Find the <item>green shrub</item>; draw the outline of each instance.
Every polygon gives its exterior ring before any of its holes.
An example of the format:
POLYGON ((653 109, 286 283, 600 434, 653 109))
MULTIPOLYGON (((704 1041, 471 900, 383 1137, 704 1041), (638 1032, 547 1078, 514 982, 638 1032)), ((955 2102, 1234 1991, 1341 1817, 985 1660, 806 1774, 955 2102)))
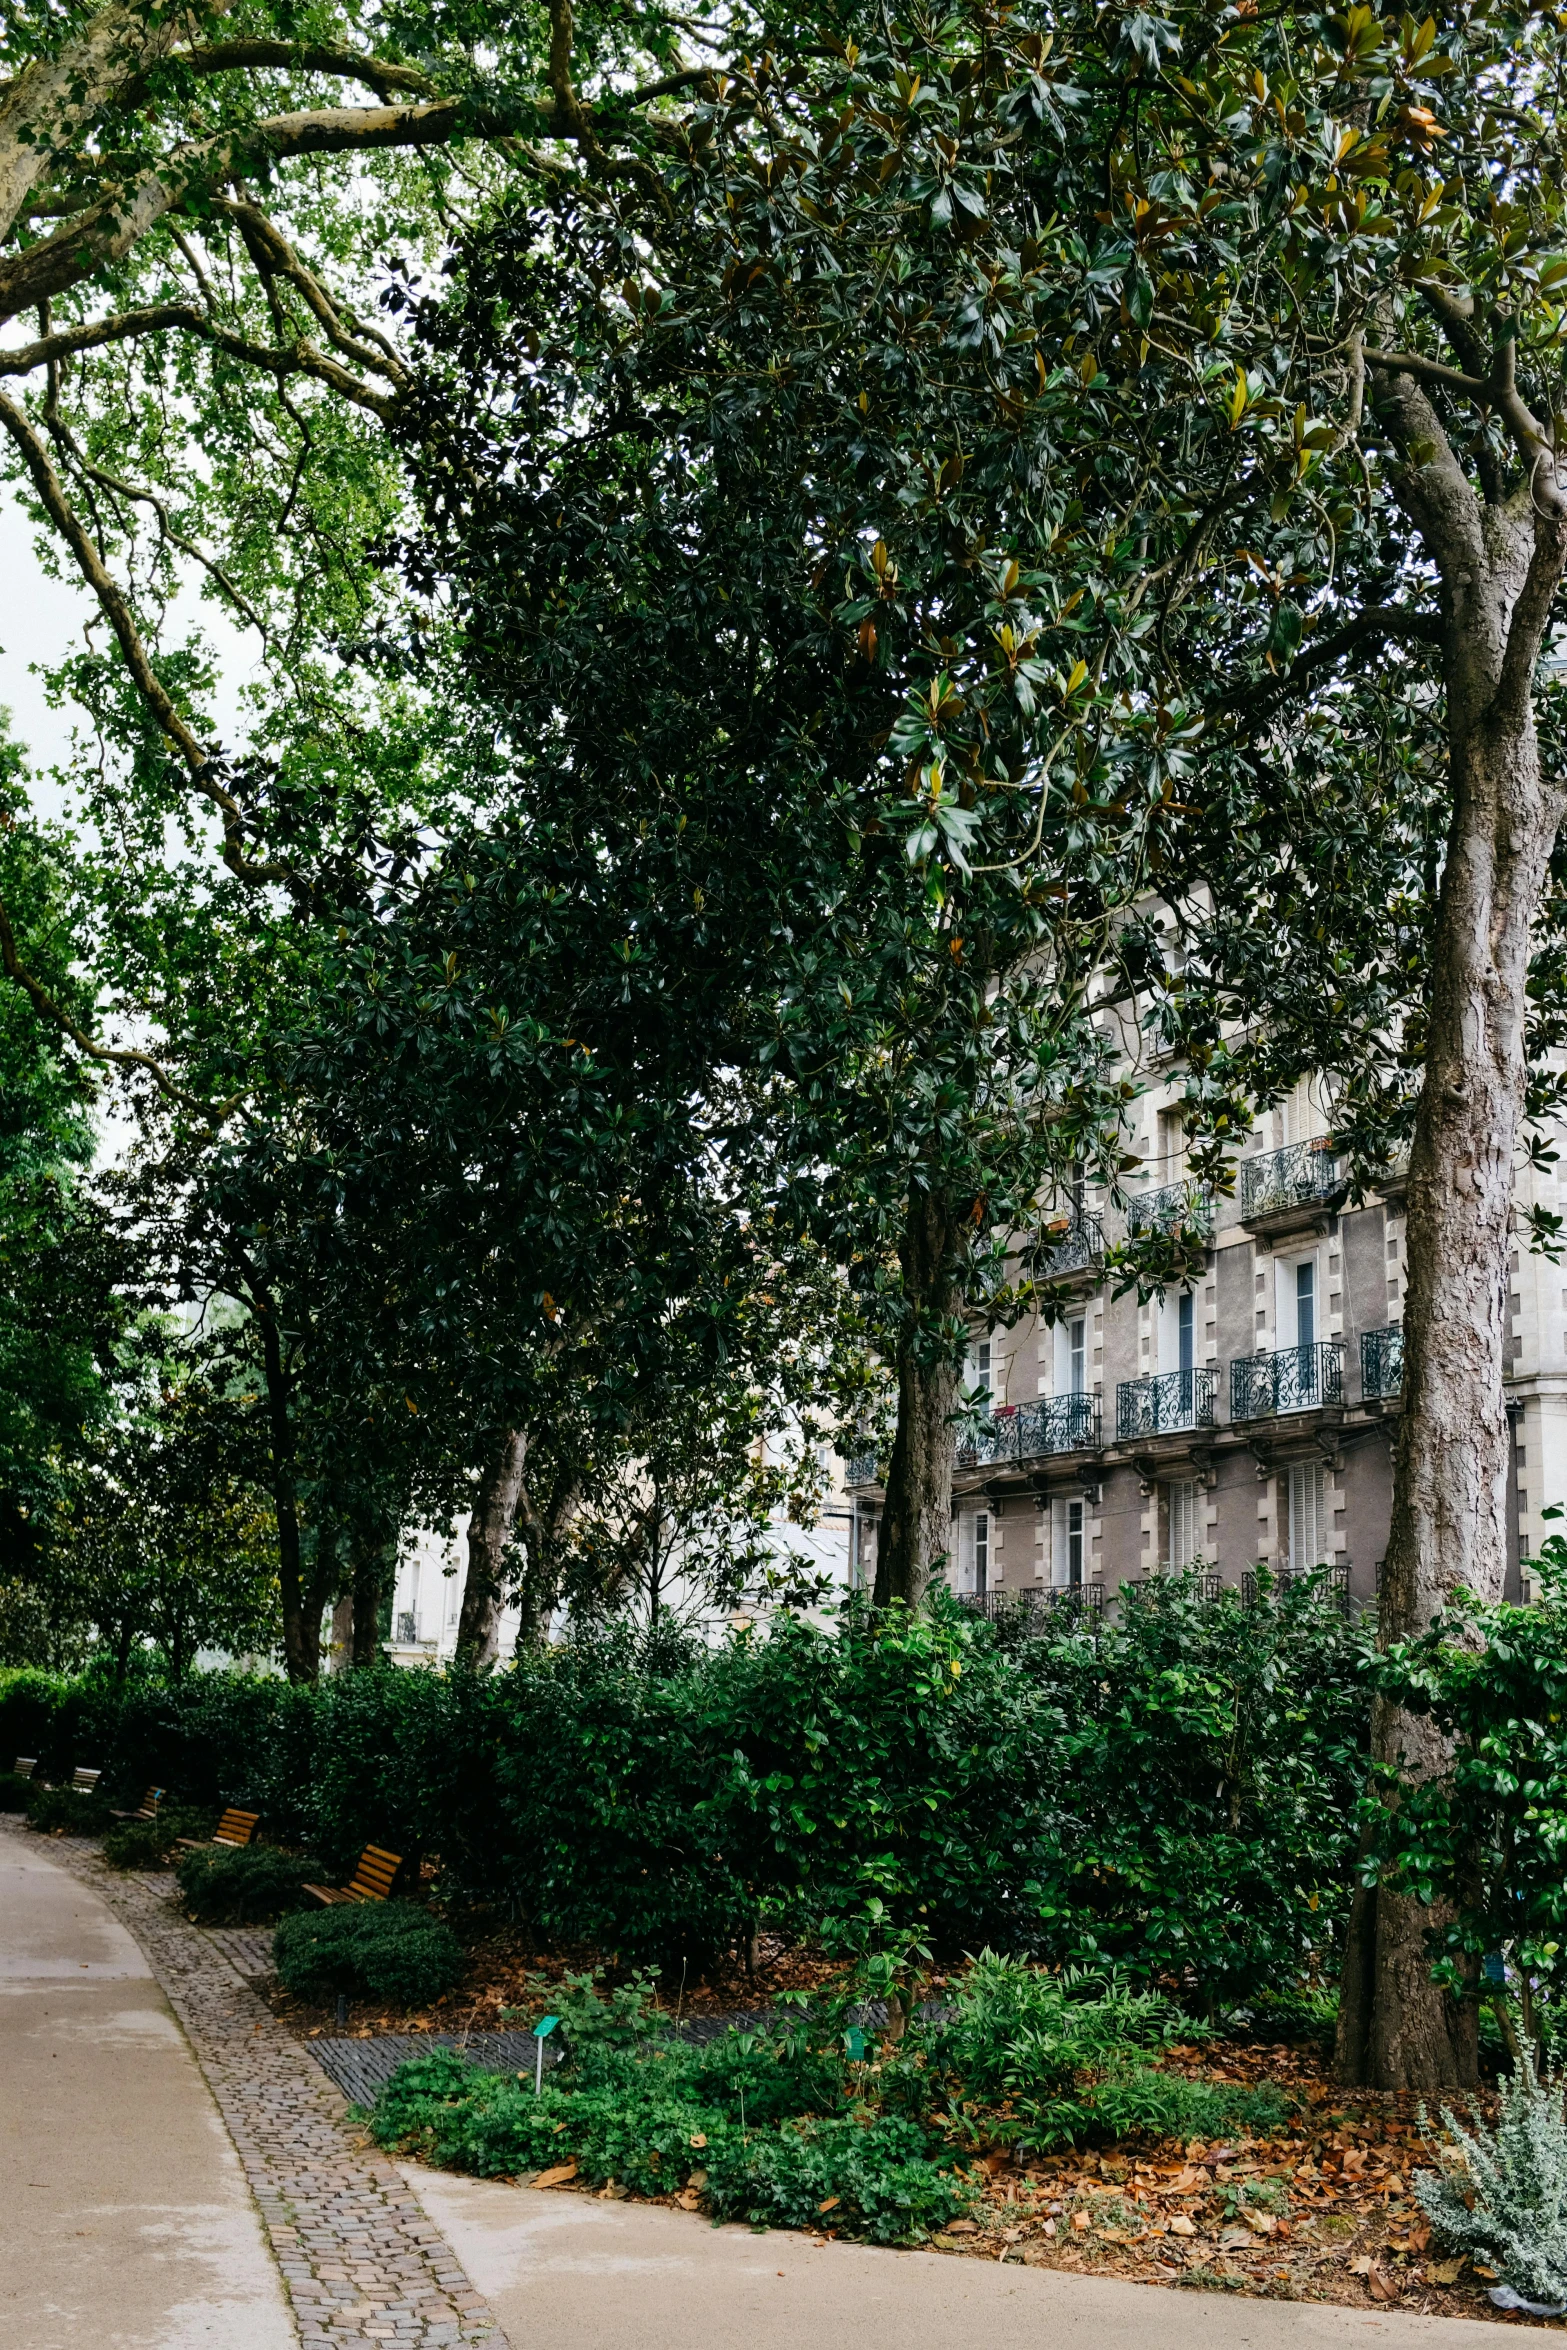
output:
POLYGON ((50 1833, 58 1831, 80 1836, 101 1835, 112 1824, 112 1813, 107 1798, 96 1793, 83 1793, 68 1787, 55 1788, 34 1784, 29 1789, 25 1807, 29 1826, 40 1832, 50 1833))
POLYGON ((403 1900, 320 1909, 284 1918, 274 1941, 275 1962, 284 1987, 297 1996, 324 2003, 339 1994, 377 1999, 411 2007, 426 2006, 456 1985, 466 1969, 465 1953, 449 1926, 417 1905, 403 1900))
POLYGON ((376 2142, 432 2163, 485 2176, 517 2175, 573 2158, 589 2184, 614 2179, 642 2194, 667 2193, 696 2176, 715 2216, 788 2226, 817 2225, 821 2203, 836 2196, 833 2224, 882 2242, 903 2241, 944 2224, 968 2207, 974 2192, 959 2171, 932 2154, 930 2135, 912 2121, 890 2117, 839 2117, 742 2127, 726 2110, 703 2103, 698 2085, 705 2054, 677 2044, 602 2052, 586 2067, 592 2076, 574 2088, 552 2075, 540 2095, 509 2077, 480 2072, 456 2051, 438 2051, 402 2066, 381 2094, 369 2120, 376 2142))
POLYGON ((110 1866, 123 1871, 150 1871, 162 1868, 175 1832, 159 1819, 118 1821, 108 1831, 104 1839, 104 1858, 110 1866))
POLYGON ((20 1777, 10 1771, 0 1772, 0 1811, 15 1812, 25 1810, 31 1781, 20 1777))
POLYGON ((261 1844, 238 1848, 206 1845, 179 1856, 174 1869, 186 1912, 203 1924, 257 1924, 270 1922, 303 1906, 303 1885, 321 1881, 319 1862, 261 1844))
POLYGON ((1518 2068, 1499 2082, 1497 2121, 1493 2129, 1471 2111, 1472 2129, 1465 2129, 1447 2107, 1442 2113, 1454 2146, 1443 2172, 1416 2174, 1416 2197, 1434 2227, 1454 2250, 1480 2256, 1497 2269, 1511 2292, 1554 2311, 1567 2302, 1567 2128, 1561 2077, 1539 2076, 1527 2035, 1520 2035, 1518 2068))

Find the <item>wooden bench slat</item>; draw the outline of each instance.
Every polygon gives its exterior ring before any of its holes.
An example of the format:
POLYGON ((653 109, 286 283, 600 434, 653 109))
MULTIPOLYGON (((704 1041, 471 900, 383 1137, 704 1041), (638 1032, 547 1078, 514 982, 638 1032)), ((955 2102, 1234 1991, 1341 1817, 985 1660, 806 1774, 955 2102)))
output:
POLYGON ((324 1905, 385 1901, 402 1863, 402 1857, 377 1847, 366 1847, 348 1886, 333 1888, 307 1886, 302 1889, 324 1905))

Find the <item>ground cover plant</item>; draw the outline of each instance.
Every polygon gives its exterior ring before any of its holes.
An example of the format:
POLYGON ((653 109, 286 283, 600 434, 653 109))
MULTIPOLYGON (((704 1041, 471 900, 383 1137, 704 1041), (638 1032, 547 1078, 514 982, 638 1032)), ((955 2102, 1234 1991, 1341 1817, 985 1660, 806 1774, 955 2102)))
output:
POLYGON ((410 1901, 391 1901, 301 1910, 284 1918, 274 1939, 274 1958, 284 1989, 307 2000, 324 2001, 341 1996, 423 2005, 440 1998, 460 1980, 467 1964, 461 1944, 447 1923, 410 1901))
POLYGON ((107 1797, 69 1787, 52 1787, 35 1783, 29 1788, 25 1809, 29 1826, 39 1832, 89 1836, 101 1834, 111 1824, 112 1814, 107 1797))
POLYGON ((266 1924, 304 1905, 303 1886, 321 1881, 320 1864, 306 1856, 264 1845, 229 1848, 207 1844, 181 1855, 174 1868, 186 1914, 202 1924, 266 1924))
POLYGON ((209 1837, 216 1822, 211 1812, 182 1805, 164 1803, 153 1818, 117 1820, 104 1835, 103 1856, 109 1866, 122 1870, 157 1870, 164 1866, 178 1841, 185 1837, 209 1837))

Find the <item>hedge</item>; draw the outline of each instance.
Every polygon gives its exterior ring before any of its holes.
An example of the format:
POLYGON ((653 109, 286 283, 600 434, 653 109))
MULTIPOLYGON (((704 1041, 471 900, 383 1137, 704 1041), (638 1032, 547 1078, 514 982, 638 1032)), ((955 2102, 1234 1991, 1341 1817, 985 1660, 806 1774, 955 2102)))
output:
POLYGON ((366 1843, 439 1859, 445 1900, 487 1906, 549 1941, 690 1970, 770 1921, 847 1948, 904 1932, 948 1951, 992 1947, 1128 1968, 1226 1999, 1325 1970, 1347 1900, 1365 1739, 1365 1649, 1334 1609, 1303 1589, 1248 1610, 1234 1593, 1208 1602, 1188 1580, 1128 1609, 1122 1625, 1094 1633, 1059 1621, 982 1623, 939 1601, 928 1615, 873 1618, 852 1604, 830 1631, 789 1618, 716 1648, 613 1627, 528 1656, 490 1679, 383 1668, 334 1677, 313 1688, 215 1673, 172 1687, 15 1675, 0 1680, 0 1747, 38 1752, 45 1770, 91 1760, 126 1794, 157 1780, 174 1799, 259 1809, 268 1838, 309 1848, 341 1881, 366 1843))

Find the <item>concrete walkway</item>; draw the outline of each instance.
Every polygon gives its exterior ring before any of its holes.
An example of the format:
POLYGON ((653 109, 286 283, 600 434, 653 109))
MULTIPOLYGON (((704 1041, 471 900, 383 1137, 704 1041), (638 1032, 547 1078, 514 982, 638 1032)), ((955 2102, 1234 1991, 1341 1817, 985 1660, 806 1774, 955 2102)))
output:
POLYGON ((292 2350, 298 2341, 244 2176, 206 2083, 142 1953, 99 1896, 49 1857, 47 1844, 8 1834, 0 1845, 0 2341, 13 2350, 292 2350))
POLYGON ((1498 2350, 1555 2333, 1490 2322, 1359 2311, 1318 2303, 1286 2303, 1085 2278, 924 2252, 894 2252, 710 2223, 666 2208, 514 2188, 405 2165, 405 2175, 513 2342, 553 2350, 1498 2350))

